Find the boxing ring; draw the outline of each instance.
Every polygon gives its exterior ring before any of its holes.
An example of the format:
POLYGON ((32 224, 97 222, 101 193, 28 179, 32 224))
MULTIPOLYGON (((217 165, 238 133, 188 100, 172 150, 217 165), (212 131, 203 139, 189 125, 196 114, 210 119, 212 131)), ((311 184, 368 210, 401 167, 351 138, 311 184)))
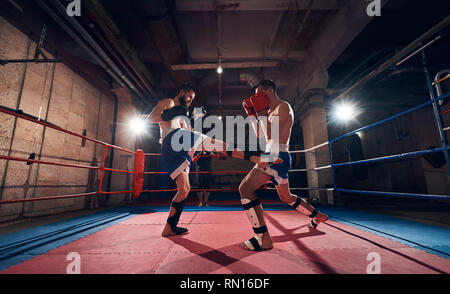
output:
MULTIPOLYGON (((319 210, 329 215, 330 219, 316 229, 308 228, 309 219, 286 204, 271 200, 263 200, 267 225, 274 241, 274 250, 254 253, 240 249, 238 245, 252 235, 251 228, 240 204, 239 197, 232 201, 213 202, 209 208, 198 208, 189 201, 179 222, 189 229, 189 234, 162 239, 160 234, 166 222, 169 209, 168 203, 142 203, 138 202, 57 222, 0 235, 0 274, 43 273, 69 274, 74 269, 70 256, 76 255, 79 259, 79 272, 87 274, 131 273, 210 274, 311 274, 318 273, 333 274, 348 273, 352 274, 381 273, 385 274, 450 273, 450 230, 444 226, 430 225, 384 215, 333 207, 320 207, 319 210)), ((99 172, 99 183, 97 191, 88 193, 5 200, 0 200, 0 205, 81 197, 131 194, 136 200, 142 193, 173 192, 177 189, 144 189, 144 176, 167 174, 160 171, 147 171, 146 158, 162 156, 156 153, 147 154, 140 150, 132 151, 68 131, 52 124, 11 109, 0 107, 0 112, 44 126, 103 146, 103 157, 100 166, 68 164, 1 155, 1 160, 95 170, 99 172), (132 175, 132 185, 128 191, 104 191, 103 184, 106 171, 132 175), (106 167, 107 154, 110 149, 120 150, 134 156, 134 170, 130 171, 106 167)), ((292 190, 306 191, 315 190, 387 197, 450 200, 450 195, 435 195, 343 189, 336 177, 336 170, 342 167, 381 162, 440 152, 446 153, 447 167, 450 147, 442 139, 442 147, 351 162, 334 162, 333 152, 336 142, 350 136, 381 125, 412 112, 432 105, 436 111, 438 102, 449 98, 450 94, 445 94, 405 111, 305 150, 290 151, 292 154, 314 152, 320 148, 329 147, 330 165, 308 169, 291 169, 291 173, 331 170, 333 188, 313 187, 291 187, 292 190)), ((237 192, 238 187, 222 189, 191 189, 191 192, 205 191, 214 192, 237 192)), ((216 174, 246 174, 250 171, 189 172, 193 174, 207 173, 216 174)), ((448 130, 438 118, 438 127, 442 138, 442 133, 448 130)), ((447 115, 449 111, 434 113, 440 115, 447 115)), ((265 185, 260 190, 274 190, 265 185)))

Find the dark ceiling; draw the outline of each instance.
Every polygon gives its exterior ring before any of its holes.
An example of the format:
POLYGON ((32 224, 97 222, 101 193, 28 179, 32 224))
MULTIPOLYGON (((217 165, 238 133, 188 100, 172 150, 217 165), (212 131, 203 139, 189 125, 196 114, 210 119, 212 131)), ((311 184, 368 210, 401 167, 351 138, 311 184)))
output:
MULTIPOLYGON (((274 79, 278 84, 280 96, 292 102, 296 111, 302 93, 312 88, 346 88, 384 60, 394 54, 447 16, 450 0, 438 0, 427 2, 412 0, 383 0, 382 17, 368 17, 365 11, 368 1, 356 0, 221 0, 82 0, 82 16, 68 18, 64 9, 70 1, 63 0, 0 0, 0 14, 37 42, 43 22, 49 26, 44 48, 57 55, 71 68, 101 89, 126 87, 144 106, 146 112, 160 98, 173 95, 176 87, 182 83, 192 83, 198 90, 196 104, 206 104, 215 112, 231 112, 242 111, 240 106, 242 98, 250 94, 251 86, 260 79, 274 79), (216 66, 218 62, 223 63, 224 73, 219 76, 214 69, 203 69, 208 65, 216 66), (197 67, 189 70, 175 70, 174 65, 197 67), (231 69, 224 66, 231 63, 237 63, 231 69)), ((415 59, 409 64, 395 72, 388 72, 376 79, 376 89, 391 87, 423 91, 423 76, 415 59)), ((430 61, 435 71, 449 65, 449 43, 447 38, 430 48, 430 61)))
MULTIPOLYGON (((440 0, 431 1, 429 6, 420 1, 392 0, 383 9, 382 17, 373 20, 336 60, 328 70, 329 74, 329 88, 347 88, 373 70, 383 62, 391 57, 440 21, 449 15, 450 7, 450 1, 440 0)), ((388 70, 362 88, 360 92, 366 99, 379 104, 396 101, 401 104, 414 105, 429 99, 429 95, 420 54, 416 56, 395 69, 388 70)), ((450 43, 448 37, 440 40, 426 49, 427 60, 433 74, 445 69, 450 69, 450 43)), ((448 35, 449 31, 448 27, 442 30, 443 35, 448 35)))
POLYGON ((340 8, 339 0, 318 1, 310 7, 310 12, 299 34, 299 27, 308 11, 304 1, 275 1, 271 0, 245 1, 190 1, 183 0, 173 1, 151 1, 135 0, 130 1, 110 0, 101 2, 126 36, 135 47, 142 60, 157 79, 162 95, 173 95, 172 89, 181 83, 188 82, 195 84, 200 92, 196 100, 196 104, 218 104, 220 95, 223 108, 234 107, 239 104, 233 97, 250 94, 249 82, 263 78, 276 79, 281 88, 288 83, 289 71, 304 60, 311 42, 325 24, 340 8), (234 62, 253 62, 276 61, 279 65, 275 67, 263 67, 226 69, 222 76, 218 77, 214 69, 200 69, 181 72, 172 70, 171 65, 179 64, 219 63, 219 55, 221 63, 234 62))

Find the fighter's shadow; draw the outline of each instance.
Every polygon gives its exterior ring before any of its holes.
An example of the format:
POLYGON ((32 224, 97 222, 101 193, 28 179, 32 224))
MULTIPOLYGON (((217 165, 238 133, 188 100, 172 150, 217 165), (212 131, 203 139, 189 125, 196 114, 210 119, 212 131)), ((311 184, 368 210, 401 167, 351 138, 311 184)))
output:
POLYGON ((290 241, 300 250, 305 253, 306 258, 310 264, 314 265, 314 268, 322 273, 333 274, 337 273, 331 264, 329 264, 329 260, 322 258, 318 253, 304 245, 300 240, 302 238, 327 234, 321 231, 316 228, 310 228, 307 224, 296 228, 290 229, 285 228, 284 226, 268 213, 264 217, 274 226, 284 233, 284 235, 273 237, 274 242, 285 242, 290 241), (309 232, 300 234, 292 235, 293 232, 304 227, 309 227, 309 232), (291 237, 296 236, 298 237, 291 237))
MULTIPOLYGON (((170 271, 174 268, 182 268, 190 271, 189 274, 198 274, 205 273, 205 270, 209 272, 213 272, 224 267, 235 274, 271 274, 250 263, 243 261, 245 258, 258 253, 239 248, 240 243, 216 249, 192 240, 186 239, 185 236, 176 236, 170 238, 174 243, 186 249, 190 252, 195 254, 195 256, 191 256, 177 260, 159 267, 158 272, 170 271), (210 263, 203 265, 204 260, 213 262, 213 264, 210 263), (194 267, 191 265, 198 265, 198 267, 194 267), (191 266, 186 267, 187 263, 191 266)), ((278 236, 272 236, 274 243, 292 242, 296 243, 299 239, 309 237, 324 235, 325 233, 313 228, 309 228, 308 232, 278 236)), ((283 249, 277 249, 276 248, 265 252, 276 255, 274 258, 294 260, 299 258, 293 253, 283 249)), ((289 231, 301 229, 308 226, 304 225, 289 231)))
POLYGON ((319 229, 312 228, 307 225, 304 225, 288 231, 293 231, 298 230, 304 228, 308 228, 308 232, 293 234, 288 234, 276 236, 273 236, 272 239, 275 243, 294 242, 300 240, 298 239, 323 235, 327 234, 323 232, 318 230, 319 229))

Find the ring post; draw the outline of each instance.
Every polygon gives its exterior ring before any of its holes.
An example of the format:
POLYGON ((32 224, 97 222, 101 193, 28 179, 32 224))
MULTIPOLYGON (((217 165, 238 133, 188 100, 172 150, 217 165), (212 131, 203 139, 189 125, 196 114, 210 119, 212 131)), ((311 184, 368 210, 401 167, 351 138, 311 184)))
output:
POLYGON ((337 187, 335 175, 335 166, 333 158, 333 141, 330 141, 329 143, 330 161, 331 170, 332 176, 333 188, 336 189, 337 187))
POLYGON ((103 181, 105 169, 105 164, 107 151, 107 147, 105 144, 103 152, 102 164, 100 168, 101 173, 100 178, 99 186, 98 191, 99 194, 102 194, 103 191, 102 190, 103 181))
POLYGON ((334 143, 331 139, 328 144, 329 144, 330 159, 330 163, 332 179, 333 190, 330 192, 326 192, 328 193, 332 193, 333 201, 333 206, 335 202, 334 199, 336 195, 335 193, 336 193, 337 186, 335 174, 335 166, 333 156, 333 143, 334 143))
MULTIPOLYGON (((437 102, 434 102, 432 105, 436 121, 438 128, 441 141, 443 149, 447 147, 447 140, 446 135, 443 129, 443 124, 441 119, 440 114, 439 106, 437 102)), ((431 100, 434 100, 436 97, 433 87, 433 84, 430 76, 427 62, 426 55, 424 50, 422 50, 422 62, 424 67, 424 71, 426 76, 427 83, 430 94, 431 100)), ((447 149, 444 153, 446 161, 448 173, 450 174, 450 158, 448 150, 447 149)))
POLYGON ((134 165, 134 169, 132 185, 132 192, 133 198, 138 198, 142 192, 143 190, 144 177, 145 165, 145 154, 143 150, 139 149, 136 152, 135 156, 134 165))

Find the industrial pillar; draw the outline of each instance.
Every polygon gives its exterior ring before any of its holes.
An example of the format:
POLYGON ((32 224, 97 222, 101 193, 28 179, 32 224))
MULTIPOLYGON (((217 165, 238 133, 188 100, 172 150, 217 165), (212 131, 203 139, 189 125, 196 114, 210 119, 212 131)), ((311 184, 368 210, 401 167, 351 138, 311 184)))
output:
MULTIPOLYGON (((329 140, 328 136, 326 114, 324 103, 325 91, 322 95, 320 92, 307 96, 304 100, 302 105, 299 110, 300 123, 303 130, 304 149, 306 150, 312 148, 328 141, 329 140)), ((328 144, 305 154, 306 162, 308 187, 328 188, 332 187, 332 178, 330 169, 324 169, 317 171, 309 171, 312 169, 330 165, 330 157, 328 144)), ((333 204, 332 192, 314 190, 310 190, 310 198, 318 198, 322 204, 333 204)))

